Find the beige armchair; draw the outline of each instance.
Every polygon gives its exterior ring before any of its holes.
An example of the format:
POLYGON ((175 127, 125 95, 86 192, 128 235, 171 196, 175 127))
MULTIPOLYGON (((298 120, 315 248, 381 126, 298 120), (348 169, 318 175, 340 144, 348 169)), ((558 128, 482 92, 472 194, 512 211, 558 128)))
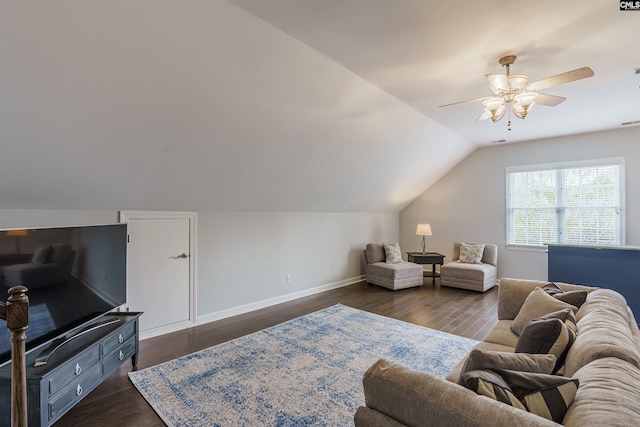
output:
POLYGON ((453 248, 453 261, 445 264, 440 268, 441 282, 441 286, 453 287, 482 292, 484 292, 496 285, 497 277, 497 257, 498 253, 496 244, 484 244, 484 249, 480 260, 476 262, 462 262, 460 259, 460 253, 461 243, 457 242, 453 248))
POLYGON ((382 244, 374 243, 368 243, 363 253, 364 266, 367 282, 393 290, 415 287, 423 285, 423 266, 410 262, 402 261, 395 263, 385 263, 385 252, 382 244))

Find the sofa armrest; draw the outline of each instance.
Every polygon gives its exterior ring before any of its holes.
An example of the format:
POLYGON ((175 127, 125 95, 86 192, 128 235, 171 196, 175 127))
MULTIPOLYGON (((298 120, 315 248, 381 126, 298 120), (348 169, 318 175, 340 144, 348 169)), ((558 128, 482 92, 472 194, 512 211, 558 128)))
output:
POLYGON ((355 427, 406 427, 405 425, 379 412, 363 406, 360 406, 357 410, 354 416, 354 421, 355 427))
POLYGON ((404 425, 411 426, 473 427, 520 426, 557 426, 558 424, 538 416, 479 395, 461 386, 425 372, 418 371, 380 359, 366 373, 363 380, 366 406, 370 409, 381 413, 404 425))

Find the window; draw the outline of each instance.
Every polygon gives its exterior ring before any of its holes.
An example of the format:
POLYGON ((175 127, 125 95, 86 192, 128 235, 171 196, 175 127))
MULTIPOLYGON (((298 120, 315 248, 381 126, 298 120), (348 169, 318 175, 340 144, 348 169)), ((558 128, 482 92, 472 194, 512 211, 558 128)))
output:
POLYGON ((514 245, 537 246, 553 243, 606 246, 624 245, 624 158, 614 158, 590 161, 506 168, 507 192, 507 244, 514 245))

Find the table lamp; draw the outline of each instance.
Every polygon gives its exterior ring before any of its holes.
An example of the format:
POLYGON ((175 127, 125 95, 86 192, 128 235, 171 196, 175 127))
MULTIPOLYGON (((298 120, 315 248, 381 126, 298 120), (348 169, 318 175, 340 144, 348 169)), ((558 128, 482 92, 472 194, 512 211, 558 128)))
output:
POLYGON ((17 238, 16 239, 16 254, 20 254, 21 245, 20 242, 20 238, 22 237, 26 237, 28 234, 28 230, 22 229, 18 229, 14 230, 8 230, 7 235, 8 236, 17 238))
POLYGON ((422 236, 422 243, 421 241, 422 249, 422 254, 425 254, 426 245, 425 236, 431 236, 432 234, 431 228, 430 224, 417 224, 416 235, 418 236, 422 236))

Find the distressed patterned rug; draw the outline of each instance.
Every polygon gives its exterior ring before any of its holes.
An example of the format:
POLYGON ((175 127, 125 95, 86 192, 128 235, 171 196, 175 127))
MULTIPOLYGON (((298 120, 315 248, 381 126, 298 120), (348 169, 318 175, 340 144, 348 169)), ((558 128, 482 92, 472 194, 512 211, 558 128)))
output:
POLYGON ((478 341, 457 336, 377 315, 338 304, 237 339, 152 367, 129 374, 129 378, 168 426, 353 426, 353 416, 357 408, 364 404, 362 378, 366 370, 378 359, 382 358, 439 376, 445 376, 478 341))

